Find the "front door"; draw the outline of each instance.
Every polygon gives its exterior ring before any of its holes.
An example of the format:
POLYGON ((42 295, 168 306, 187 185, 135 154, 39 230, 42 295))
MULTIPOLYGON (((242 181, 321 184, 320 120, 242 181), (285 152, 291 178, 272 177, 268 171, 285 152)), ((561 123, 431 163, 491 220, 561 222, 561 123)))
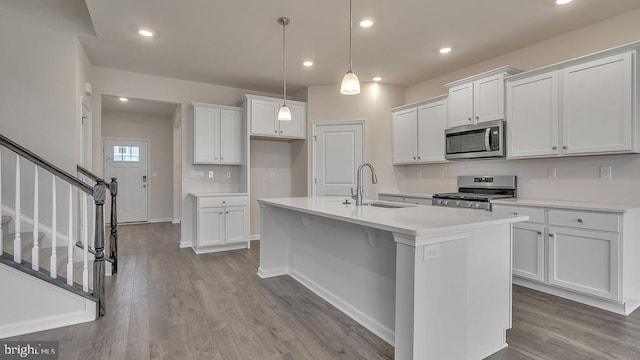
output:
POLYGON ((313 184, 314 195, 319 196, 332 195, 349 196, 351 188, 356 189, 356 170, 364 161, 364 134, 364 122, 346 122, 344 123, 333 123, 327 124, 319 123, 314 125, 314 158, 315 164, 313 184))
POLYGON ((148 140, 112 139, 104 139, 104 160, 105 178, 107 182, 113 177, 117 178, 118 184, 118 193, 117 214, 119 223, 148 221, 148 199, 149 187, 148 164, 148 150, 149 144, 148 140))

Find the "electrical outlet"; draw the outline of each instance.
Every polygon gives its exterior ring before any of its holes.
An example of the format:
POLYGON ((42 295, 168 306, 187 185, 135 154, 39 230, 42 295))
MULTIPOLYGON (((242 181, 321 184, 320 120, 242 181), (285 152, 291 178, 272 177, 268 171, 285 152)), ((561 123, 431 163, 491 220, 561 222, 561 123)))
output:
POLYGON ((276 176, 276 174, 275 170, 270 170, 269 175, 270 178, 275 178, 276 176))
POLYGON ((556 177, 556 168, 547 168, 547 178, 551 179, 555 179, 556 177))
POLYGON ((444 170, 439 170, 439 176, 442 180, 445 176, 445 174, 444 170))
POLYGON ((208 171, 208 176, 210 179, 214 178, 214 171, 208 171))
POLYGON ((432 244, 434 245, 429 245, 424 247, 424 260, 431 260, 436 259, 440 257, 440 244, 432 244))
POLYGON ((231 178, 231 171, 227 171, 226 176, 228 177, 226 178, 231 178))
POLYGON ((422 171, 418 170, 420 171, 417 171, 417 178, 422 178, 422 171))
POLYGON ((600 178, 603 179, 611 179, 612 177, 612 167, 610 166, 601 166, 600 169, 600 178))

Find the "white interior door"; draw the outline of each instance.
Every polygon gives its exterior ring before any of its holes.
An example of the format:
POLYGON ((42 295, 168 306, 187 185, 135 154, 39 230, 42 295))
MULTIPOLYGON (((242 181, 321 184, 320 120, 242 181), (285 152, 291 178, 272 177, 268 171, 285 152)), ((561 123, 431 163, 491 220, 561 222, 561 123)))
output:
POLYGON ((80 154, 80 165, 87 169, 92 169, 92 144, 91 140, 92 134, 92 115, 89 98, 82 97, 81 102, 81 119, 80 154))
POLYGON ((105 178, 108 182, 111 177, 116 177, 118 182, 118 223, 148 221, 148 197, 149 187, 148 164, 148 150, 149 144, 148 140, 110 139, 104 139, 105 178))
POLYGON ((356 173, 358 166, 365 161, 364 151, 365 139, 364 122, 351 122, 347 123, 314 124, 314 158, 315 162, 313 192, 315 196, 334 195, 350 195, 350 188, 356 188, 356 173))

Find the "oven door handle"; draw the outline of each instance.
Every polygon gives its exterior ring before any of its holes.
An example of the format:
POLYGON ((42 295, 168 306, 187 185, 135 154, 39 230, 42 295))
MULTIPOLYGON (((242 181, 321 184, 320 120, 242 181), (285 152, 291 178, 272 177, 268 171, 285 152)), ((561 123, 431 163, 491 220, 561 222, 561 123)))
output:
POLYGON ((491 151, 491 145, 490 140, 491 128, 487 128, 485 134, 485 143, 486 151, 489 152, 491 151))

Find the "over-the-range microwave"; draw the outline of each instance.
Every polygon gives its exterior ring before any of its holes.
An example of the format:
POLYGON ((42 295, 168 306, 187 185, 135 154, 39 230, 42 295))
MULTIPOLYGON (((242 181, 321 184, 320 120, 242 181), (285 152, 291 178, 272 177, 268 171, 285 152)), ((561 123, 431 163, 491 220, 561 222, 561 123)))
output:
POLYGON ((500 158, 505 156, 505 122, 502 120, 484 122, 474 125, 458 126, 445 130, 445 158, 449 160, 492 158, 500 158))

